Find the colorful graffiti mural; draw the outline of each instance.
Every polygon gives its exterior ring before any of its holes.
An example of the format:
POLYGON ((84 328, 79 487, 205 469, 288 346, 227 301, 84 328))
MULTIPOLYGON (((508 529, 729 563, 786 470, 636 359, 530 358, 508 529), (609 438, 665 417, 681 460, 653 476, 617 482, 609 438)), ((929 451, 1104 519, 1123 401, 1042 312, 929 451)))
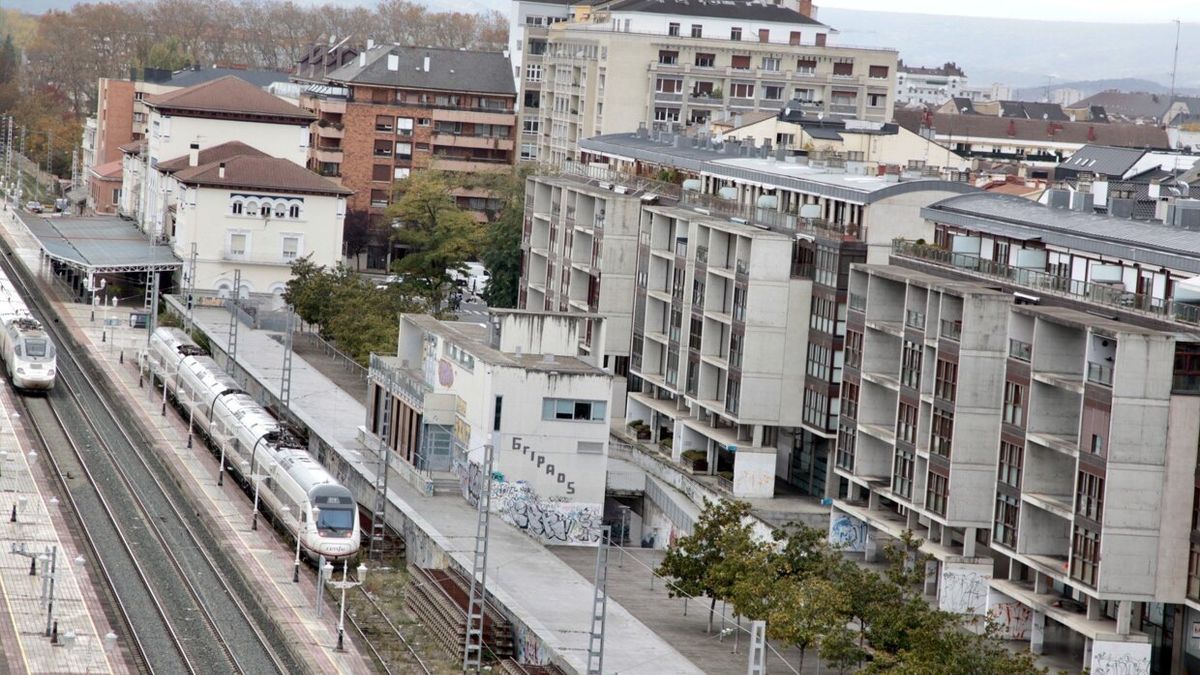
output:
POLYGON ((988 616, 995 629, 995 634, 998 638, 1008 640, 1030 640, 1032 631, 1033 612, 1029 607, 1001 593, 994 591, 989 591, 988 616))
MULTIPOLYGON (((567 501, 562 498, 546 498, 538 496, 525 481, 507 481, 502 473, 494 472, 492 476, 491 499, 491 510, 507 522, 546 544, 593 545, 598 543, 602 532, 601 525, 602 505, 567 501)), ((455 461, 455 470, 459 477, 463 497, 470 504, 477 505, 483 482, 483 472, 479 464, 463 459, 455 461)))

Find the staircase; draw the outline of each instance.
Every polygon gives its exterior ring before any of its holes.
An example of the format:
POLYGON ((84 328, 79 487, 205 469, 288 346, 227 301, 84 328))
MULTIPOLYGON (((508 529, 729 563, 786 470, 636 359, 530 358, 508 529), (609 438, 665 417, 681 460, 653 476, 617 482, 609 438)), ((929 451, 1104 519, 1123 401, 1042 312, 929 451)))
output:
MULTIPOLYGON (((465 647, 466 635, 466 609, 469 593, 467 580, 458 573, 443 569, 422 568, 410 565, 410 587, 406 597, 407 608, 422 621, 429 632, 452 654, 461 656, 465 647)), ((511 624, 490 603, 485 605, 483 625, 484 660, 492 662, 510 660, 515 656, 511 624)))

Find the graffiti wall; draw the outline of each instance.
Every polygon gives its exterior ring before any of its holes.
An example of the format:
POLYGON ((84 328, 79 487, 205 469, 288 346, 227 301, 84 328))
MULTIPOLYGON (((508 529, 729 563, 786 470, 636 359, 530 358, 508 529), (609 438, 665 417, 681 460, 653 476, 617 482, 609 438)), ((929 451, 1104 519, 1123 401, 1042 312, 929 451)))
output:
POLYGON ((1151 647, 1150 643, 1104 641, 1098 640, 1093 643, 1092 654, 1089 671, 1091 675, 1150 675, 1151 647))
MULTIPOLYGON (((572 502, 560 497, 541 497, 524 481, 507 481, 502 473, 496 471, 492 476, 491 499, 491 512, 545 544, 566 545, 596 545, 601 535, 602 504, 594 503, 572 502)), ((461 458, 455 464, 463 496, 468 503, 476 506, 483 483, 481 465, 461 458)))
POLYGON ((998 638, 1006 640, 1021 640, 1026 641, 1031 639, 1032 631, 1033 611, 1027 606, 999 592, 991 590, 988 595, 988 616, 994 627, 998 638))
POLYGON ((971 562, 967 559, 959 562, 947 561, 943 563, 938 595, 938 609, 945 611, 967 615, 983 615, 987 613, 987 602, 989 590, 988 582, 992 573, 992 565, 991 561, 980 563, 971 562))
POLYGON ((829 533, 829 543, 847 552, 865 552, 866 548, 868 527, 866 523, 849 515, 832 510, 829 533))

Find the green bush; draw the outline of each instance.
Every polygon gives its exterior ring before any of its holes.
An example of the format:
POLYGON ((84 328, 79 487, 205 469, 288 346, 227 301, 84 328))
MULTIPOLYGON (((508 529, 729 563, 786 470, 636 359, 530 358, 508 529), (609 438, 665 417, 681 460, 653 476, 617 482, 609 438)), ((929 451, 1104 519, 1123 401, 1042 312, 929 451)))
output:
POLYGON ((686 460, 691 462, 702 461, 707 461, 707 454, 704 450, 694 449, 686 450, 681 453, 681 457, 686 460))

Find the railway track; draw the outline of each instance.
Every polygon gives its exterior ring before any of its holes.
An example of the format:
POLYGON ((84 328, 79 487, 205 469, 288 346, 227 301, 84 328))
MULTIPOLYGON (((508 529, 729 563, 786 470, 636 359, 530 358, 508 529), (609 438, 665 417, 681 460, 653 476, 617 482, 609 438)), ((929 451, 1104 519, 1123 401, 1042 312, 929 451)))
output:
POLYGON ((302 673, 308 667, 289 652, 275 649, 286 642, 276 625, 254 599, 257 593, 237 572, 238 566, 197 518, 183 490, 172 480, 159 478, 173 475, 152 450, 150 437, 134 415, 115 406, 96 383, 104 379, 91 364, 75 356, 81 348, 55 318, 44 296, 23 270, 6 259, 1 264, 20 287, 59 348, 57 386, 46 398, 23 398, 27 415, 78 518, 79 530, 106 583, 118 617, 125 625, 137 668, 151 673, 302 673))
POLYGON ((360 639, 360 643, 365 647, 374 662, 388 675, 420 673, 432 675, 432 671, 379 605, 361 585, 354 590, 355 601, 352 606, 361 611, 352 611, 348 608, 346 614, 347 622, 360 639))

